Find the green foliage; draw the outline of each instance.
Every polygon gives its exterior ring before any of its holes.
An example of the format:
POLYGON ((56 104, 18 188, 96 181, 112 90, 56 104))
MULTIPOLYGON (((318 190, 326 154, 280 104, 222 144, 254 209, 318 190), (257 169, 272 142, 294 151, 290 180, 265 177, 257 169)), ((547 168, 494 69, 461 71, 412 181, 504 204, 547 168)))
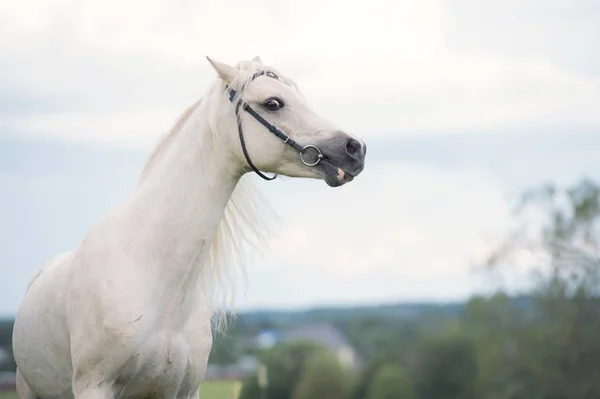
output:
POLYGON ((453 334, 451 335, 443 335, 425 339, 422 345, 418 361, 418 373, 416 377, 416 389, 420 398, 443 399, 474 399, 480 397, 476 394, 477 364, 475 346, 467 337, 453 334))
POLYGON ((600 186, 591 180, 584 179, 578 183, 565 188, 560 188, 550 183, 525 191, 514 211, 515 216, 520 223, 518 228, 509 235, 500 246, 491 253, 487 260, 488 266, 498 270, 511 266, 511 256, 519 249, 525 247, 531 250, 542 252, 550 256, 550 261, 544 266, 556 269, 562 267, 574 266, 570 256, 573 250, 579 254, 581 250, 590 251, 597 257, 600 246, 600 240, 598 226, 600 219, 600 186), (537 223, 532 223, 528 217, 533 216, 537 223))
POLYGON ((354 386, 352 394, 352 399, 362 399, 366 397, 373 379, 379 371, 381 367, 385 365, 394 364, 399 366, 403 364, 406 357, 410 356, 410 347, 420 338, 412 335, 393 335, 393 332, 389 332, 385 340, 382 340, 383 344, 378 347, 378 351, 372 356, 354 386))
MULTIPOLYGON (((264 399, 290 399, 298 378, 307 361, 314 354, 325 350, 322 346, 311 343, 303 342, 294 342, 285 344, 278 344, 271 349, 265 352, 260 354, 261 361, 266 366, 268 382, 265 394, 264 399)), ((240 396, 240 399, 254 399, 262 396, 256 396, 260 391, 258 387, 257 375, 253 375, 244 382, 240 396)))
POLYGON ((3 371, 11 372, 15 372, 17 367, 13 355, 12 346, 8 346, 8 347, 3 348, 7 353, 9 357, 7 361, 0 363, 0 372, 5 372, 3 371))
POLYGON ((12 343, 13 326, 14 322, 13 320, 5 319, 0 319, 0 347, 6 347, 11 345, 12 343))
MULTIPOLYGON (((375 356, 380 349, 413 341, 421 332, 414 320, 403 318, 395 318, 373 317, 357 317, 340 324, 341 329, 345 332, 349 340, 361 355, 368 358, 375 356)), ((422 313, 429 313, 433 311, 429 309, 420 309, 418 321, 423 322, 428 319, 422 313)))
POLYGON ((501 248, 490 257, 492 266, 511 272, 511 255, 514 250, 524 246, 549 256, 549 260, 539 268, 539 279, 527 307, 513 307, 514 301, 498 298, 471 300, 467 306, 464 322, 465 328, 476 341, 480 372, 478 387, 483 398, 514 399, 595 398, 600 397, 600 345, 595 337, 600 329, 600 272, 598 224, 600 217, 600 189, 596 183, 586 179, 562 190, 551 184, 526 192, 517 209, 517 215, 522 218, 528 211, 538 215, 537 219, 546 221, 536 231, 530 223, 525 223, 523 230, 513 233, 501 248), (529 230, 529 236, 522 233, 529 230))
MULTIPOLYGON (((237 399, 236 394, 236 390, 240 383, 237 381, 204 381, 200 388, 200 397, 203 399, 237 399)), ((0 391, 0 399, 17 399, 17 394, 13 391, 0 391)), ((254 398, 259 398, 258 396, 254 398)))
POLYGON ((372 381, 369 388, 367 399, 416 399, 416 394, 411 381, 405 370, 394 364, 386 364, 379 368, 372 381))
POLYGON ((241 388, 238 399, 267 399, 266 392, 263 397, 263 392, 261 388, 258 383, 258 379, 256 374, 253 374, 244 381, 241 388))
POLYGON ((350 379, 348 373, 342 367, 333 353, 329 351, 319 351, 311 356, 304 366, 302 372, 292 395, 291 399, 328 399, 333 398, 340 399, 344 399, 348 397, 350 389, 350 379))
POLYGON ((14 320, 0 320, 0 349, 4 350, 9 356, 8 361, 0 363, 0 371, 16 371, 16 365, 13 358, 12 345, 12 337, 14 320))
POLYGON ((211 364, 222 366, 229 364, 235 363, 240 356, 241 350, 239 347, 239 340, 236 340, 235 337, 231 337, 221 334, 214 334, 214 339, 209 360, 211 364))
POLYGON ((552 278, 536 298, 536 318, 535 323, 538 327, 535 338, 538 344, 535 348, 540 361, 539 378, 545 382, 540 388, 541 394, 547 397, 558 394, 563 397, 589 398, 600 397, 600 345, 597 338, 600 327, 600 297, 586 289, 585 285, 580 285, 572 292, 561 279, 552 278))

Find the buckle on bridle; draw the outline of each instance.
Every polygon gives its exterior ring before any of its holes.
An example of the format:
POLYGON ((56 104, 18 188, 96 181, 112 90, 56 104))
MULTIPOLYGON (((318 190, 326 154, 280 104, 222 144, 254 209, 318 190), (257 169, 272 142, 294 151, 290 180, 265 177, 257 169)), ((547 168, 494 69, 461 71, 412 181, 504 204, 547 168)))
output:
POLYGON ((310 144, 303 147, 302 151, 300 151, 300 158, 303 164, 310 167, 315 166, 319 163, 324 156, 318 147, 310 144), (316 161, 312 162, 308 162, 304 159, 303 155, 304 157, 305 152, 308 148, 312 148, 316 150, 317 152, 317 156, 316 161))

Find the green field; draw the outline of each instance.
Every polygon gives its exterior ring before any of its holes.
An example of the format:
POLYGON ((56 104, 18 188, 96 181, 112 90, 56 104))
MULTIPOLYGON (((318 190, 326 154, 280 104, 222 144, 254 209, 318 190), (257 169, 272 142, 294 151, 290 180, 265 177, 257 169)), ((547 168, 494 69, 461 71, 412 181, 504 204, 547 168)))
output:
MULTIPOLYGON (((236 399, 237 395, 237 391, 241 385, 241 383, 237 381, 205 381, 201 387, 201 399, 236 399)), ((4 392, 0 391, 0 399, 16 399, 16 392, 4 392)))
POLYGON ((16 397, 17 397, 15 392, 10 392, 0 391, 0 399, 16 399, 16 397))
MULTIPOLYGON (((237 381, 205 381, 201 386, 200 393, 201 391, 201 399, 236 399, 238 395, 239 391, 241 387, 241 382, 237 381)), ((1 399, 6 399, 4 398, 0 398, 1 399)))

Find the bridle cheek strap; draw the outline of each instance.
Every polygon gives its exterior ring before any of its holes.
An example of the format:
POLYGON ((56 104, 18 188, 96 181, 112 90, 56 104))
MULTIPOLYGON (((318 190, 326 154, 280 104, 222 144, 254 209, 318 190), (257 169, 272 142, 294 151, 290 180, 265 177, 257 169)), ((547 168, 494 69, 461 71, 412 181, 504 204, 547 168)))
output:
POLYGON ((236 117, 239 136, 240 141, 243 153, 249 166, 250 166, 252 170, 262 178, 269 181, 276 179, 279 175, 275 174, 273 176, 269 177, 264 174, 254 165, 249 156, 244 139, 239 110, 242 103, 238 102, 235 108, 236 117))
MULTIPOLYGON (((247 104, 240 99, 236 104, 235 111, 239 137, 243 153, 251 169, 262 178, 266 180, 274 180, 279 175, 275 174, 269 177, 262 173, 252 162, 248 153, 244 138, 240 115, 240 108, 251 115, 252 117, 264 126, 272 133, 286 143, 299 152, 301 161, 306 165, 311 167, 318 164, 324 156, 318 147, 314 145, 301 146, 278 128, 266 120, 247 104), (316 161, 312 162, 307 161, 304 157, 306 152, 310 147, 317 152, 316 161)), ((279 79, 273 72, 257 72, 253 77, 252 80, 264 74, 272 78, 279 79)), ((229 91, 229 98, 230 102, 234 102, 237 92, 236 90, 227 88, 229 91)))

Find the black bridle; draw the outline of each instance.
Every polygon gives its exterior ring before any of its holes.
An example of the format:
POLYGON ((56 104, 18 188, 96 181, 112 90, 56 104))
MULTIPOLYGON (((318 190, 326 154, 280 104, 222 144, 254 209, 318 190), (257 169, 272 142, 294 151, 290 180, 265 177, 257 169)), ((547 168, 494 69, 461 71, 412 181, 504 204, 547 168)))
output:
MULTIPOLYGON (((273 180, 279 175, 275 174, 271 177, 265 175, 255 166, 251 160, 247 150, 244 138, 240 115, 240 107, 255 119, 269 130, 269 131, 299 152, 299 157, 303 164, 310 167, 317 165, 324 156, 321 151, 317 146, 311 144, 304 146, 300 145, 286 134, 265 119, 246 103, 239 99, 235 107, 235 111, 239 136, 243 153, 249 165, 255 173, 265 180, 273 180), (305 158, 305 154, 308 149, 314 149, 317 153, 315 162, 308 162, 305 158)), ((268 71, 261 71, 254 74, 251 80, 252 81, 258 77, 264 75, 274 79, 281 80, 278 76, 272 72, 268 71)), ((237 90, 227 88, 229 92, 229 99, 232 103, 236 100, 237 90)))

